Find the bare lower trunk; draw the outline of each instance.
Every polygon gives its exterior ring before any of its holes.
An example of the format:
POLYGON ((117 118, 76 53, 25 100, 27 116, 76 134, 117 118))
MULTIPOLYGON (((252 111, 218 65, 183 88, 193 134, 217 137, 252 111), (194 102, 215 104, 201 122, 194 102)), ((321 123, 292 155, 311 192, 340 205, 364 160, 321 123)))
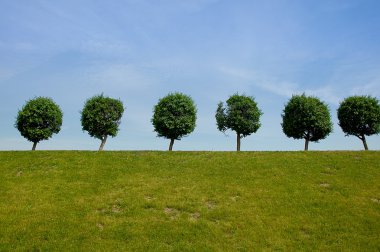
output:
POLYGON ((38 142, 33 142, 32 152, 33 151, 35 151, 36 147, 38 142))
POLYGON ((239 133, 237 133, 237 151, 240 151, 240 147, 241 143, 240 144, 241 137, 239 133))
POLYGON ((363 135, 362 135, 361 139, 363 143, 365 151, 366 150, 368 150, 368 147, 365 136, 363 135))
POLYGON ((307 137, 305 140, 305 145, 304 150, 307 151, 308 151, 309 141, 309 140, 307 137))
POLYGON ((174 144, 174 140, 176 139, 172 139, 170 140, 169 151, 173 151, 172 150, 174 144))
POLYGON ((107 135, 103 137, 101 141, 100 148, 99 146, 99 151, 102 151, 106 142, 107 139, 107 135))

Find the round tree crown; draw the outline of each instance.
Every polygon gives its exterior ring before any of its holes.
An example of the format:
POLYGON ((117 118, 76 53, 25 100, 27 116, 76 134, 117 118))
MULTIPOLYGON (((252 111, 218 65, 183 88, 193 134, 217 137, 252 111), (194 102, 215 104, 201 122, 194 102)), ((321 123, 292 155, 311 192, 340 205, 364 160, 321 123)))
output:
POLYGON ((45 97, 36 97, 36 98, 29 100, 18 113, 16 121, 15 126, 19 131, 23 137, 32 142, 37 143, 42 140, 47 140, 54 134, 58 133, 61 129, 62 121, 63 114, 60 108, 51 98, 45 97))
POLYGON ((166 137, 164 138, 179 140, 183 137, 191 133, 195 129, 196 123, 196 114, 197 110, 195 105, 191 97, 181 93, 171 93, 166 96, 160 99, 158 103, 154 107, 153 116, 151 120, 154 127, 154 129, 159 137, 166 137))
POLYGON ((303 95, 293 95, 292 97, 285 106, 282 116, 283 120, 282 124, 283 132, 289 137, 297 139, 305 139, 316 142, 327 137, 332 131, 332 123, 328 106, 316 97, 303 95))
POLYGON ((237 94, 233 94, 226 102, 226 106, 225 108, 222 102, 219 102, 215 117, 217 122, 217 126, 220 131, 224 132, 228 129, 230 129, 245 137, 251 134, 256 132, 261 126, 260 121, 260 117, 263 113, 258 107, 253 97, 237 94))
POLYGON ((352 96, 345 99, 341 102, 339 107, 337 113, 339 124, 343 131, 347 135, 354 135, 360 137, 367 135, 367 136, 380 133, 380 108, 379 101, 375 97, 367 96, 352 96))
POLYGON ((124 110, 123 103, 119 100, 108 97, 102 95, 97 95, 87 100, 81 113, 81 119, 82 129, 88 132, 90 136, 103 140, 105 136, 110 136, 114 137, 118 134, 119 127, 124 110))

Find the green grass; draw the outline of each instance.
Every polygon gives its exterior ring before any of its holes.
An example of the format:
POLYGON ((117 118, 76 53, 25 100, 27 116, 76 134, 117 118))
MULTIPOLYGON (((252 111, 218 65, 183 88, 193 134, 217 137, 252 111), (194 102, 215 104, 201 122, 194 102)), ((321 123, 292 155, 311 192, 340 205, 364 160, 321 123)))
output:
POLYGON ((112 152, 38 151, 34 152, 0 152, 0 251, 14 250, 107 251, 136 250, 195 251, 278 250, 291 251, 296 250, 319 251, 380 251, 380 152, 182 152, 112 152))

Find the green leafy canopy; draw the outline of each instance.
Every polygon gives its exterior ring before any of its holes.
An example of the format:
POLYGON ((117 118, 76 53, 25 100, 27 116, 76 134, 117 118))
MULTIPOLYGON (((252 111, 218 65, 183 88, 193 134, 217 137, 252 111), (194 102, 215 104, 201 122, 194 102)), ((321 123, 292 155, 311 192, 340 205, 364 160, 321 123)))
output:
POLYGON ((261 126, 260 121, 260 117, 263 113, 258 107, 253 97, 237 94, 233 94, 226 102, 226 108, 222 102, 219 103, 215 116, 218 130, 224 132, 229 129, 233 130, 238 134, 244 137, 256 132, 261 126))
POLYGON ((15 126, 19 131, 23 137, 30 141, 34 143, 38 143, 42 140, 48 140, 55 132, 55 134, 59 132, 61 128, 63 114, 60 108, 51 98, 45 97, 37 97, 26 102, 26 103, 18 113, 16 121, 15 126))
POLYGON ((341 102, 339 107, 337 113, 339 124, 343 131, 347 135, 353 135, 358 137, 367 136, 380 133, 380 108, 379 101, 375 97, 367 96, 352 96, 345 99, 341 102))
POLYGON ((196 125, 196 116, 197 110, 195 105, 191 97, 181 93, 171 93, 166 96, 160 99, 154 107, 153 112, 153 116, 151 120, 155 130, 159 137, 164 137, 168 139, 172 139, 179 140, 183 137, 191 133, 195 129, 196 125))
POLYGON ((327 137, 332 131, 333 125, 331 121, 329 109, 327 105, 315 97, 303 95, 293 95, 292 97, 285 106, 282 116, 283 121, 282 124, 282 129, 286 136, 298 139, 303 139, 316 142, 327 137))
POLYGON ((103 94, 97 95, 87 100, 81 113, 81 119, 82 129, 88 132, 90 136, 103 140, 106 136, 110 136, 114 137, 118 134, 119 127, 124 110, 123 103, 119 100, 103 96, 103 94))

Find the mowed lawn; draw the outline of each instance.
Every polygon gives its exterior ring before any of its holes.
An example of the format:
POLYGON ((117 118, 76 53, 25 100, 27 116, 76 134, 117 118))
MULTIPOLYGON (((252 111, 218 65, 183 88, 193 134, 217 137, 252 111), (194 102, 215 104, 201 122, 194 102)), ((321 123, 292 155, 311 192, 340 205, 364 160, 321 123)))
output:
POLYGON ((143 152, 36 151, 32 152, 0 152, 0 250, 119 251, 125 250, 200 251, 258 251, 263 250, 380 251, 380 152, 143 152))

